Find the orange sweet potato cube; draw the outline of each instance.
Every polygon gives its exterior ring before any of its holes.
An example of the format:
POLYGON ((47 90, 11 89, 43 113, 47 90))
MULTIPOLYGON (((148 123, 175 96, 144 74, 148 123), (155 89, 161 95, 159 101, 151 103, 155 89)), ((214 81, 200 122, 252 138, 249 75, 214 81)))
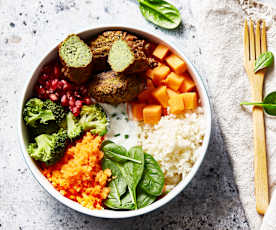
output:
POLYGON ((162 106, 163 108, 167 108, 168 104, 168 100, 167 87, 165 86, 160 86, 152 92, 152 94, 162 106))
POLYGON ((159 85, 161 81, 165 79, 166 77, 170 72, 170 68, 167 66, 163 64, 153 69, 153 82, 157 85, 159 85))
POLYGON ((167 88, 167 93, 169 98, 173 96, 179 95, 179 94, 171 89, 167 88))
POLYGON ((161 106, 159 105, 148 105, 143 108, 143 119, 146 124, 149 124, 153 125, 158 123, 161 118, 162 110, 161 106))
POLYGON ((171 72, 167 77, 165 80, 165 84, 170 88, 176 91, 178 91, 178 90, 182 84, 184 80, 185 79, 181 76, 173 72, 171 72))
POLYGON ((169 66, 178 74, 184 73, 187 69, 187 64, 180 58, 176 55, 174 54, 172 54, 165 59, 169 66))
POLYGON ((182 96, 184 104, 185 109, 196 109, 198 105, 197 93, 195 92, 189 92, 180 94, 182 96))
POLYGON ((159 44, 155 49, 153 52, 153 56, 154 56, 159 59, 162 60, 163 60, 165 56, 166 56, 169 51, 169 48, 162 44, 159 44))
POLYGON ((181 86, 180 87, 180 92, 189 92, 194 90, 196 86, 194 81, 192 79, 187 72, 183 73, 182 75, 184 79, 184 80, 181 86))
POLYGON ((170 112, 173 114, 180 114, 184 112, 184 101, 182 95, 178 94, 179 95, 173 95, 169 98, 168 103, 168 104, 170 108, 170 112))

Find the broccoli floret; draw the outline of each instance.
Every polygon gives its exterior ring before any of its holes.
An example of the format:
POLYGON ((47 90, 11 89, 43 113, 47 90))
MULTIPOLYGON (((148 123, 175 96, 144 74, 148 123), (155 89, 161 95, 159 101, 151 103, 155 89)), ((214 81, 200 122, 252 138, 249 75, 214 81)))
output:
POLYGON ((83 128, 84 131, 91 130, 89 131, 93 134, 99 134, 100 136, 104 136, 107 132, 107 128, 109 124, 109 121, 106 113, 102 107, 98 104, 93 104, 95 105, 83 106, 80 114, 80 118, 79 122, 83 128))
POLYGON ((25 105, 23 111, 23 117, 27 125, 31 127, 38 127, 39 124, 47 124, 49 121, 54 120, 55 120, 55 117, 51 110, 44 107, 44 102, 41 100, 37 98, 31 98, 25 105))
POLYGON ((25 104, 23 112, 23 117, 26 123, 26 125, 30 127, 35 128, 39 127, 40 124, 47 125, 50 121, 54 121, 58 124, 61 123, 64 118, 66 114, 62 106, 55 103, 50 100, 43 101, 37 98, 32 98, 25 104))
POLYGON ((51 110, 55 118, 56 123, 59 124, 62 122, 66 115, 66 113, 64 109, 61 105, 57 104, 54 102, 48 99, 44 102, 44 105, 43 105, 45 109, 50 110, 51 110))
POLYGON ((72 139, 79 137, 83 131, 83 129, 76 117, 72 114, 74 113, 69 112, 66 117, 67 125, 67 133, 69 138, 72 139))
POLYGON ((30 156, 36 160, 44 162, 48 165, 51 165, 55 163, 59 160, 61 159, 64 154, 66 148, 67 140, 67 131, 62 129, 60 129, 57 133, 51 134, 42 134, 36 137, 35 139, 35 143, 33 143, 29 144, 28 148, 28 152, 30 156))

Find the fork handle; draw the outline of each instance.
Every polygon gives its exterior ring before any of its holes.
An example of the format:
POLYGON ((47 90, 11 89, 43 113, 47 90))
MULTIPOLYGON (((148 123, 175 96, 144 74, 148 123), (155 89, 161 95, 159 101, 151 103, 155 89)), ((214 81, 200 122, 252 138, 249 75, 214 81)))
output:
POLYGON ((256 209, 258 213, 264 215, 267 209, 269 204, 268 181, 267 168, 266 147, 265 134, 264 117, 263 108, 255 106, 253 109, 253 118, 254 140, 254 161, 255 183, 255 187, 256 205, 256 209))

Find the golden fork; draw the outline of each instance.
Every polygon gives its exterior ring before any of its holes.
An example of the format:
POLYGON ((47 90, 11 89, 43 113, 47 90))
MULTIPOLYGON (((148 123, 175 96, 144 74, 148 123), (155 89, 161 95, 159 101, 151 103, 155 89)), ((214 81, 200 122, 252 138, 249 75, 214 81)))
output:
MULTIPOLYGON (((265 128, 264 123, 264 119, 263 108, 254 106, 253 109, 253 121, 254 143, 254 155, 255 189, 256 205, 256 209, 258 213, 263 215, 266 211, 269 203, 268 186, 267 164, 266 153, 265 128)), ((263 96, 263 86, 265 71, 265 69, 261 70, 254 74, 254 67, 255 61, 261 54, 267 50, 266 41, 266 30, 265 21, 262 21, 262 30, 260 30, 260 23, 258 20, 256 27, 256 34, 254 34, 254 28, 253 23, 250 19, 249 32, 248 29, 247 20, 245 20, 244 33, 244 66, 250 81, 252 92, 253 101, 262 102, 263 96)))

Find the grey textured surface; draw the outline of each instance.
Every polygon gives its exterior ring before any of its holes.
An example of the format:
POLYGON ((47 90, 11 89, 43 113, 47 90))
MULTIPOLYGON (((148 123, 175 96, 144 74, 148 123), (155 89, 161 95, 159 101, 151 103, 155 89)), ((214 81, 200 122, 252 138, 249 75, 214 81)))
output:
MULTIPOLYGON (((22 89, 32 70, 47 51, 68 34, 98 25, 102 23, 121 23, 135 25, 159 32, 160 36, 173 38, 184 50, 195 65, 200 67, 200 44, 195 43, 198 36, 200 36, 192 22, 197 18, 190 18, 189 7, 189 0, 175 2, 182 12, 184 24, 176 31, 168 32, 158 29, 143 19, 134 0, 125 1, 121 0, 53 1, 17 0, 13 1, 5 0, 0 0, 0 122, 0 152, 1 156, 0 165, 0 229, 119 229, 213 229, 219 230, 234 229, 249 229, 238 195, 230 163, 221 132, 215 116, 214 115, 212 140, 205 160, 197 175, 183 192, 166 206, 154 212, 140 217, 123 220, 106 220, 83 215, 65 207, 47 194, 34 179, 26 166, 17 143, 17 134, 16 128, 18 104, 22 89)), ((204 77, 204 70, 199 67, 199 71, 204 77)))

